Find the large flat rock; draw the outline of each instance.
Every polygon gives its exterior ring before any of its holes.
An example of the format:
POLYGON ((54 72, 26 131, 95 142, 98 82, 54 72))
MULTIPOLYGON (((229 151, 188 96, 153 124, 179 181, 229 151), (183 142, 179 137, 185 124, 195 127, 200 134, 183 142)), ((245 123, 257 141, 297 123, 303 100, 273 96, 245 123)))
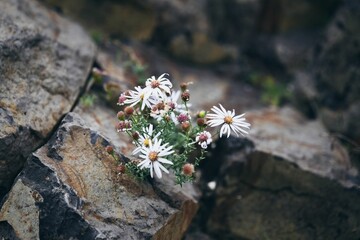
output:
POLYGON ((36 2, 31 0, 2 0, 0 4, 0 126, 0 199, 9 188, 15 177, 19 172, 27 156, 43 143, 58 122, 72 107, 86 81, 95 53, 95 46, 81 27, 69 21, 46 9, 36 2))

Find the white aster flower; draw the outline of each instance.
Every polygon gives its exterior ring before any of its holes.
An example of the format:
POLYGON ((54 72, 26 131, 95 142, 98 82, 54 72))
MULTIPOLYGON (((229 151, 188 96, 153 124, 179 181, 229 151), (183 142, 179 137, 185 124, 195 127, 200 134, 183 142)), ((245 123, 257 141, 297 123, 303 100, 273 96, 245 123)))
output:
POLYGON ((152 102, 150 98, 151 93, 148 88, 141 88, 140 86, 136 86, 138 87, 135 87, 135 91, 133 90, 132 89, 129 93, 129 97, 128 95, 127 98, 124 102, 126 104, 130 104, 130 106, 134 106, 139 103, 141 103, 141 110, 143 110, 146 105, 149 108, 151 108, 152 102))
POLYGON ((174 153, 174 150, 172 150, 172 146, 168 146, 168 142, 162 145, 162 140, 158 138, 154 139, 154 143, 150 143, 150 147, 142 147, 140 157, 144 159, 144 160, 140 162, 137 166, 141 169, 146 168, 150 168, 150 174, 153 179, 153 172, 155 171, 156 176, 161 179, 162 174, 161 170, 167 173, 169 173, 169 171, 161 164, 164 163, 173 165, 173 163, 165 158, 164 157, 174 153))
POLYGON ((166 93, 169 94, 171 93, 172 84, 169 79, 166 78, 165 75, 170 75, 166 73, 165 73, 160 76, 160 77, 156 79, 155 76, 151 76, 153 77, 147 79, 145 85, 146 83, 146 87, 150 93, 150 95, 154 97, 156 99, 166 99, 166 93))
POLYGON ((141 145, 139 146, 133 150, 132 154, 134 155, 138 154, 141 150, 143 147, 148 148, 152 143, 160 134, 161 133, 157 133, 154 137, 153 135, 154 133, 152 124, 150 124, 147 128, 143 128, 143 133, 139 135, 138 143, 141 145))
POLYGON ((211 134, 207 131, 203 131, 203 132, 198 133, 195 140, 196 140, 203 149, 206 149, 208 145, 212 142, 211 134))
POLYGON ((229 137, 232 130, 238 137, 239 133, 244 136, 244 135, 249 133, 243 129, 250 129, 250 125, 243 116, 246 114, 240 114, 242 115, 235 116, 235 110, 231 111, 227 111, 221 104, 219 104, 220 108, 214 105, 211 109, 214 113, 207 114, 208 122, 209 126, 213 127, 217 126, 222 125, 220 131, 220 136, 221 138, 223 134, 227 134, 227 137, 229 137))

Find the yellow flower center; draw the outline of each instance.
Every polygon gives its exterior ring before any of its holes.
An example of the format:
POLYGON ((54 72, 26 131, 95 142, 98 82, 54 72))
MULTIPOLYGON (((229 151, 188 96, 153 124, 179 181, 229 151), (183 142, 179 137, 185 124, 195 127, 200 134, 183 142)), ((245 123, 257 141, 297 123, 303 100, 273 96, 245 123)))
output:
POLYGON ((227 116, 224 118, 224 122, 228 124, 231 124, 233 122, 233 118, 231 116, 227 116))
POLYGON ((143 93, 140 95, 140 99, 143 100, 144 98, 144 93, 143 93))
POLYGON ((154 162, 155 161, 158 159, 158 153, 154 151, 153 151, 151 152, 150 152, 148 156, 150 161, 154 162))
POLYGON ((146 138, 143 142, 144 146, 148 147, 150 144, 150 139, 146 138))

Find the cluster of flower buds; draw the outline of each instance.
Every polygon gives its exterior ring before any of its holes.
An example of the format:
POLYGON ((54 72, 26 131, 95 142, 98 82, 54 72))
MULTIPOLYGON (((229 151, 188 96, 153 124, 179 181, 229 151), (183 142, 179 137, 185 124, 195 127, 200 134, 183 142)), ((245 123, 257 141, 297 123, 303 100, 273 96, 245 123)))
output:
MULTIPOLYGON (((195 168, 203 158, 208 146, 213 142, 212 131, 207 131, 207 127, 220 127, 219 133, 221 138, 225 134, 228 138, 231 132, 242 135, 247 134, 246 130, 250 128, 250 124, 245 121, 244 114, 236 116, 234 111, 228 111, 220 104, 211 108, 212 112, 208 113, 203 110, 199 112, 192 119, 190 109, 190 92, 188 88, 190 83, 184 83, 180 85, 180 91, 175 91, 172 89, 173 85, 168 78, 168 74, 164 73, 159 77, 152 76, 146 80, 144 87, 136 86, 134 90, 130 90, 123 93, 119 96, 117 104, 124 108, 116 114, 119 121, 116 127, 118 132, 126 132, 131 138, 135 146, 132 154, 141 160, 134 166, 130 167, 135 175, 147 173, 152 177, 155 175, 160 178, 171 169, 176 177, 177 183, 181 184, 194 179, 195 168), (197 146, 199 146, 201 156, 189 162, 189 155, 196 150, 197 146)), ((105 150, 110 154, 110 149, 105 150)))
POLYGON ((127 120, 122 120, 118 122, 116 128, 118 132, 124 132, 130 130, 131 130, 132 126, 131 125, 131 121, 127 120))

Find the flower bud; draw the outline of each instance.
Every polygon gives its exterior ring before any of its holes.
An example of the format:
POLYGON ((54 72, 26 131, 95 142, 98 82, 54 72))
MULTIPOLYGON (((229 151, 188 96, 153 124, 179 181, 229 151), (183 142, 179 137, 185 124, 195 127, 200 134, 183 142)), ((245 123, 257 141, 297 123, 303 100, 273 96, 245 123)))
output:
POLYGON ((160 103, 156 104, 157 109, 160 110, 164 110, 165 108, 165 104, 162 102, 158 102, 160 103))
POLYGON ((125 113, 123 111, 119 111, 117 114, 117 118, 120 120, 125 120, 125 113))
POLYGON ((118 172, 123 174, 124 172, 125 174, 126 169, 125 165, 121 164, 119 165, 118 165, 116 169, 118 172))
POLYGON ((165 115, 164 118, 166 122, 170 122, 171 121, 171 117, 169 115, 165 115))
POLYGON ((123 120, 121 121, 119 121, 116 126, 117 131, 120 132, 128 130, 130 130, 132 126, 131 125, 131 121, 123 120))
POLYGON ((134 108, 130 106, 126 106, 128 107, 125 107, 124 111, 127 116, 131 116, 134 112, 134 108))
POLYGON ((139 139, 139 133, 137 132, 133 132, 132 135, 133 140, 135 140, 135 141, 139 139))
POLYGON ((108 145, 108 147, 107 145, 105 149, 108 154, 113 154, 114 152, 114 150, 112 146, 110 145, 108 145))
POLYGON ((186 91, 187 89, 188 83, 183 82, 183 83, 180 84, 180 88, 182 92, 186 91))
POLYGON ((124 105, 124 103, 126 99, 126 95, 123 93, 119 96, 117 105, 121 105, 119 106, 124 105))
POLYGON ((189 101, 190 97, 190 94, 188 90, 184 91, 181 95, 181 99, 185 102, 189 101))
POLYGON ((184 113, 180 113, 177 117, 177 121, 178 119, 179 123, 182 123, 189 120, 189 119, 188 115, 184 113))
POLYGON ((201 127, 204 126, 208 125, 206 123, 206 122, 205 118, 198 118, 197 121, 197 125, 201 127))
POLYGON ((174 110, 176 108, 176 104, 174 102, 171 102, 167 103, 168 107, 172 110, 174 110))
POLYGON ((180 84, 180 88, 182 92, 189 91, 187 90, 188 86, 188 85, 193 84, 193 82, 184 82, 180 84))
POLYGON ((125 128, 128 130, 132 128, 131 121, 125 121, 125 128))
POLYGON ((185 163, 187 164, 183 165, 183 174, 187 176, 192 176, 194 172, 194 165, 189 163, 185 163))
POLYGON ((197 114, 198 118, 204 118, 206 115, 206 111, 203 110, 201 111, 197 114))
POLYGON ((189 131, 191 124, 190 125, 189 121, 188 121, 181 123, 181 129, 185 132, 189 131))

